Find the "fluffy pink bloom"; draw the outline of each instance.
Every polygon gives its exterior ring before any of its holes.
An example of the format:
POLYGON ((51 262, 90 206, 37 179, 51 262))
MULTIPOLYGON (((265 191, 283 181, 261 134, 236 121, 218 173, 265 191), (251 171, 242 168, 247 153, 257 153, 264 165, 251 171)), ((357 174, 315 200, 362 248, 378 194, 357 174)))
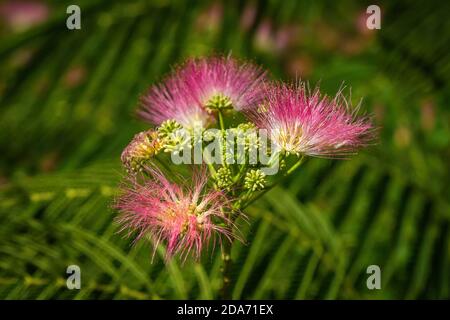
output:
POLYGON ((151 87, 149 91, 142 99, 142 104, 138 114, 145 120, 157 125, 168 119, 174 119, 186 127, 192 127, 198 125, 206 126, 214 122, 210 107, 217 103, 222 104, 217 107, 232 107, 238 111, 247 109, 256 106, 263 98, 263 90, 261 85, 267 74, 260 68, 250 63, 238 61, 229 56, 196 59, 191 59, 181 66, 177 68, 164 80, 162 84, 151 87))
POLYGON ((222 192, 215 190, 206 190, 207 174, 205 170, 194 173, 191 183, 179 185, 171 182, 157 169, 146 168, 149 178, 142 182, 134 178, 129 178, 130 184, 124 188, 123 193, 117 201, 116 208, 120 210, 122 214, 117 219, 121 226, 121 231, 128 230, 129 235, 136 234, 136 240, 149 236, 154 242, 155 249, 160 242, 167 242, 167 257, 171 257, 174 253, 179 253, 186 258, 188 253, 192 253, 197 259, 208 240, 218 234, 222 234, 229 239, 232 235, 228 228, 219 225, 218 223, 228 224, 228 220, 224 215, 222 209, 229 209, 231 203, 222 192))
POLYGON ((0 20, 4 20, 8 26, 15 30, 23 30, 43 22, 47 20, 49 16, 49 9, 48 5, 40 1, 28 1, 16 0, 14 1, 6 1, 0 5, 0 20))
POLYGON ((248 116, 260 128, 266 129, 272 140, 278 148, 285 152, 300 155, 319 156, 323 157, 344 156, 352 152, 369 141, 371 137, 372 127, 367 118, 360 118, 356 117, 357 108, 352 111, 340 93, 333 99, 320 95, 318 88, 311 92, 302 84, 294 86, 281 84, 268 87, 265 102, 258 110, 249 112, 248 116))

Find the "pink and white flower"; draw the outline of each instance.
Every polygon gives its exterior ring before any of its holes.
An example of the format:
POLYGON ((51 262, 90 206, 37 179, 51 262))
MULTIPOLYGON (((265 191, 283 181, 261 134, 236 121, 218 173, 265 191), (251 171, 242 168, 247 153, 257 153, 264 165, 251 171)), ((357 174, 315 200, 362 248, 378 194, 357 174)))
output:
POLYGON ((194 172, 191 184, 176 184, 169 181, 159 170, 147 167, 145 172, 149 177, 143 183, 133 177, 129 179, 129 184, 123 189, 123 193, 118 199, 116 206, 122 213, 117 220, 121 226, 121 231, 128 230, 129 235, 136 234, 136 240, 148 237, 153 240, 155 251, 160 242, 166 242, 167 248, 166 252, 168 258, 177 253, 185 258, 190 252, 198 259, 202 250, 209 240, 220 234, 229 239, 233 236, 231 231, 223 225, 229 225, 228 220, 225 216, 224 211, 230 209, 231 203, 221 191, 215 190, 206 190, 208 178, 206 170, 194 172))
POLYGON ((211 113, 214 109, 227 108, 233 108, 239 111, 255 107, 264 98, 264 92, 262 84, 266 78, 266 73, 259 67, 247 62, 241 62, 231 57, 214 56, 209 58, 191 59, 176 69, 159 85, 153 86, 143 98, 139 114, 144 119, 157 126, 167 119, 175 120, 184 126, 190 128, 201 125, 205 127, 212 124, 215 120, 211 113))
POLYGON ((307 90, 305 84, 293 85, 278 84, 266 88, 266 101, 256 110, 252 110, 246 114, 259 128, 266 129, 276 147, 289 154, 304 155, 323 157, 341 157, 352 153, 365 144, 371 139, 372 131, 372 126, 367 118, 356 116, 357 109, 351 110, 340 93, 333 99, 321 95, 318 89, 311 91, 307 90))

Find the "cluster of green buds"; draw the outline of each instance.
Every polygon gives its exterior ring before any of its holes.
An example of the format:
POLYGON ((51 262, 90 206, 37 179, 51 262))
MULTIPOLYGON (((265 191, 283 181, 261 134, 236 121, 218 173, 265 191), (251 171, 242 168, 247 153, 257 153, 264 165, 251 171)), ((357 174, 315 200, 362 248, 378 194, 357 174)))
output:
POLYGON ((138 133, 124 150, 121 156, 122 161, 128 173, 137 173, 143 171, 144 167, 161 151, 168 152, 176 152, 182 149, 186 146, 191 147, 191 140, 190 135, 186 133, 182 126, 174 120, 166 120, 159 127, 154 130, 152 129, 138 133))
POLYGON ((259 169, 252 169, 246 173, 244 181, 244 188, 253 192, 257 191, 262 190, 266 187, 267 182, 265 173, 263 172, 259 169))
POLYGON ((215 176, 214 174, 214 179, 216 187, 219 189, 229 191, 233 183, 232 174, 231 169, 225 166, 222 166, 217 170, 215 176))
POLYGON ((165 139, 169 138, 172 134, 179 130, 183 128, 181 124, 180 124, 175 120, 170 119, 163 122, 161 124, 157 129, 158 135, 159 138, 164 140, 165 139))
POLYGON ((227 96, 220 93, 215 95, 214 95, 209 99, 205 105, 206 108, 210 111, 232 109, 232 103, 231 99, 227 96))
MULTIPOLYGON (((196 137, 200 139, 200 143, 202 154, 207 145, 214 141, 218 143, 219 161, 207 163, 210 170, 213 184, 216 189, 229 193, 233 197, 239 196, 239 190, 245 191, 245 197, 250 197, 255 193, 268 188, 267 175, 262 168, 262 164, 252 160, 251 156, 257 157, 258 150, 261 146, 261 138, 255 125, 250 122, 240 123, 233 127, 206 130, 201 128, 198 135, 194 129, 187 129, 175 120, 166 120, 153 130, 144 131, 136 135, 132 141, 122 154, 122 160, 127 170, 136 173, 142 171, 146 164, 160 152, 171 153, 179 153, 187 147, 191 151, 196 142, 196 137), (236 152, 239 148, 244 153, 236 152), (234 152, 229 152, 230 148, 234 152)), ((216 95, 211 101, 211 108, 214 103, 216 110, 225 108, 228 104, 227 99, 216 95)), ((286 164, 282 158, 281 165, 286 164)))
POLYGON ((246 151, 252 151, 252 150, 256 151, 261 145, 261 141, 256 127, 253 123, 249 122, 244 123, 240 124, 236 127, 237 134, 239 139, 242 139, 242 141, 244 145, 246 151))
POLYGON ((191 137, 185 129, 183 129, 182 125, 174 120, 166 120, 157 128, 158 136, 162 142, 164 152, 172 153, 173 152, 180 152, 183 148, 191 146, 191 137))

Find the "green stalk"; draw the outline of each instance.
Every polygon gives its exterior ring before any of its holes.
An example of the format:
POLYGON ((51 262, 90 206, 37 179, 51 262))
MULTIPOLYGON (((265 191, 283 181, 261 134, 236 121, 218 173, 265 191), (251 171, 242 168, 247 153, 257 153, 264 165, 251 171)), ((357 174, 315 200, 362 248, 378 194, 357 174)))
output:
POLYGON ((287 172, 285 176, 288 176, 293 172, 303 163, 304 157, 303 155, 287 172))
POLYGON ((232 242, 225 238, 223 242, 222 257, 222 267, 221 267, 223 278, 222 286, 220 294, 220 298, 223 300, 231 300, 231 273, 232 261, 231 256, 232 242))
MULTIPOLYGON (((225 134, 226 130, 222 110, 219 109, 218 111, 219 125, 221 131, 222 137, 222 139, 225 139, 225 134)), ((224 157, 223 162, 223 164, 221 164, 225 167, 228 167, 227 161, 226 157, 224 157)), ((226 147, 226 140, 223 145, 226 147)))
POLYGON ((206 157, 204 158, 207 158, 207 165, 209 169, 211 175, 214 176, 216 173, 216 171, 213 164, 211 163, 211 159, 209 158, 209 154, 205 155, 205 154, 202 155, 206 157))
MULTIPOLYGON (((231 300, 231 273, 232 263, 231 252, 234 241, 232 237, 229 239, 223 236, 222 243, 222 256, 221 254, 222 262, 221 270, 222 272, 222 287, 220 293, 220 299, 225 300, 231 300)), ((231 233, 233 233, 232 227, 237 217, 237 216, 233 214, 235 210, 233 208, 227 215, 230 222, 229 225, 231 233)))
POLYGON ((219 110, 218 113, 219 122, 220 128, 223 134, 225 133, 225 126, 224 121, 223 114, 221 110, 219 110))

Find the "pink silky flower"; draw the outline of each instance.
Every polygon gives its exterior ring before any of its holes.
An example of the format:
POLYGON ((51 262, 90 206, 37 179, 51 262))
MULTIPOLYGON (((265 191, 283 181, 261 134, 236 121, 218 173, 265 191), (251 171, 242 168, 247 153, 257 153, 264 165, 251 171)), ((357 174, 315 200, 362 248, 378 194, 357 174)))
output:
POLYGON ((0 4, 0 21, 4 20, 8 26, 15 30, 21 31, 30 27, 41 23, 47 20, 49 16, 50 11, 48 6, 46 3, 39 1, 10 0, 0 4))
POLYGON ((177 253, 186 258, 190 252, 198 259, 201 251, 211 238, 221 234, 230 239, 232 235, 229 229, 223 225, 229 223, 222 210, 230 208, 231 203, 220 190, 205 190, 208 177, 205 170, 194 173, 191 184, 176 184, 171 182, 158 170, 147 167, 146 172, 149 178, 142 182, 134 178, 129 178, 129 185, 125 187, 116 204, 116 208, 120 210, 121 214, 117 220, 121 226, 121 231, 128 230, 129 235, 136 234, 136 240, 147 237, 153 240, 155 252, 159 242, 165 242, 167 247, 166 256, 168 258, 177 253))
POLYGON ((157 125, 171 118, 186 127, 192 127, 200 125, 205 127, 214 122, 214 118, 210 113, 216 109, 233 108, 239 111, 254 107, 263 99, 263 92, 262 83, 266 77, 266 73, 260 68, 250 63, 241 62, 231 57, 215 57, 191 59, 176 69, 164 80, 162 84, 151 87, 149 91, 142 99, 142 103, 139 114, 143 119, 157 125))
POLYGON ((357 108, 352 111, 340 93, 333 99, 321 95, 318 88, 310 92, 303 83, 295 86, 280 84, 267 87, 266 100, 258 110, 249 112, 248 116, 259 128, 266 129, 270 137, 277 148, 289 154, 304 155, 323 157, 339 157, 348 155, 356 151, 358 147, 365 145, 372 137, 372 126, 367 118, 356 117, 357 108))

